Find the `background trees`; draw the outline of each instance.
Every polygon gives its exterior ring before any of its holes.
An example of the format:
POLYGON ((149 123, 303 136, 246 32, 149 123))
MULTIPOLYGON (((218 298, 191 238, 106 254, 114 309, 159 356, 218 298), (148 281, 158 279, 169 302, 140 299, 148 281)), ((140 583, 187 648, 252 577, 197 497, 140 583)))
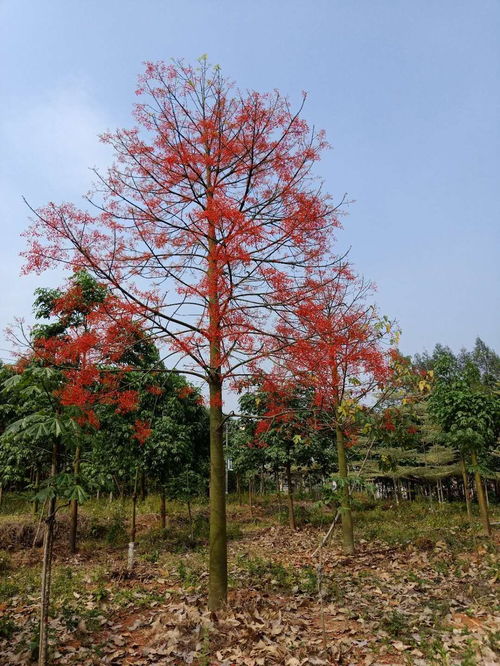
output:
POLYGON ((471 465, 470 469, 474 474, 477 496, 485 532, 490 536, 491 530, 485 493, 481 477, 482 467, 479 461, 480 457, 485 462, 492 447, 496 445, 500 431, 500 402, 498 394, 493 387, 500 377, 499 372, 498 357, 485 348, 479 340, 473 353, 462 352, 457 358, 448 349, 436 349, 433 361, 433 369, 435 373, 435 383, 429 401, 429 407, 433 416, 442 429, 449 444, 459 451, 461 457, 465 479, 466 473, 465 461, 470 458, 471 465))
POLYGON ((290 412, 285 396, 297 386, 308 402, 307 427, 312 430, 325 433, 336 441, 339 479, 342 495, 341 513, 345 549, 353 553, 354 545, 346 449, 355 438, 360 414, 374 398, 374 391, 383 389, 399 364, 395 349, 390 349, 392 324, 385 318, 380 318, 374 307, 366 301, 372 287, 357 278, 345 261, 334 280, 328 279, 319 271, 318 278, 321 288, 312 291, 294 306, 290 306, 278 325, 278 330, 292 342, 279 353, 276 367, 266 378, 264 383, 273 400, 266 417, 290 412))

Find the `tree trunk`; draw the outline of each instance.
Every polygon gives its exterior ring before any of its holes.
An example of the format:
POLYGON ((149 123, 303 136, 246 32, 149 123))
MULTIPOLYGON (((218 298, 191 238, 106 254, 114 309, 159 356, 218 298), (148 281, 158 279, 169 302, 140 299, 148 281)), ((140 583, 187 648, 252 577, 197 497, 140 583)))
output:
POLYGON ((253 479, 249 477, 248 486, 248 501, 250 512, 250 516, 253 517, 253 506, 252 497, 253 483, 253 479))
MULTIPOLYGON (((225 472, 223 436, 223 413, 222 376, 221 372, 222 362, 222 353, 221 349, 223 334, 221 327, 222 314, 220 309, 221 299, 219 283, 220 271, 220 249, 218 245, 216 224, 212 219, 208 219, 208 247, 207 258, 209 361, 208 378, 209 390, 210 467, 210 524, 209 547, 209 581, 208 606, 210 610, 218 610, 227 601, 227 540, 225 472)), ((207 165, 205 185, 208 205, 213 197, 212 173, 207 165)), ((210 146, 207 140, 205 147, 206 155, 210 155, 210 146)))
POLYGON ((38 514, 39 508, 39 501, 40 500, 36 499, 36 495, 38 494, 40 481, 40 470, 38 466, 37 466, 35 474, 34 485, 35 494, 35 498, 33 501, 33 513, 34 515, 38 514))
POLYGON ((397 482, 395 476, 391 477, 393 478, 394 494, 396 503, 398 505, 400 504, 399 495, 399 491, 397 482))
POLYGON ((281 498, 280 483, 279 472, 276 472, 276 489, 278 506, 280 517, 281 517, 282 506, 281 503, 281 498))
MULTIPOLYGON (((77 550, 77 539, 78 517, 78 501, 76 498, 71 501, 70 508, 71 521, 70 530, 70 551, 73 555, 77 550)), ((75 482, 77 481, 80 471, 81 449, 79 445, 76 448, 73 467, 75 482)))
POLYGON ((461 455, 460 460, 462 477, 464 490, 464 494, 468 518, 471 520, 472 518, 471 499, 470 499, 468 479, 466 467, 465 460, 463 455, 461 455))
POLYGON ((238 505, 241 506, 241 490, 240 479, 239 474, 236 474, 236 488, 238 501, 238 505))
POLYGON ((188 517, 190 525, 190 535, 192 542, 194 539, 194 528, 192 511, 190 498, 188 496, 187 503, 188 517))
POLYGON ((216 378, 212 377, 209 385, 210 393, 210 537, 209 560, 209 586, 208 605, 210 610, 218 610, 227 599, 227 542, 226 519, 225 472, 223 445, 222 383, 219 374, 216 378))
MULTIPOLYGON (((41 583, 41 599, 40 614, 38 666, 47 666, 49 649, 48 640, 48 623, 52 566, 52 560, 56 504, 55 491, 49 502, 44 535, 42 572, 41 583)), ((52 450, 52 458, 50 474, 50 478, 55 477, 57 473, 58 459, 58 442, 55 442, 52 450)))
POLYGON ((2 505, 3 497, 3 484, 0 483, 0 506, 2 505))
POLYGON ((441 492, 440 481, 439 477, 436 481, 436 488, 438 503, 440 504, 442 503, 441 492))
POLYGON ((348 475, 344 437, 343 433, 338 426, 336 429, 336 439, 338 459, 339 475, 342 481, 341 498, 341 515, 344 550, 351 555, 354 551, 354 543, 353 528, 349 487, 348 482, 348 475))
POLYGON ((291 467, 289 459, 286 464, 286 474, 288 490, 287 497, 288 495, 288 507, 289 521, 289 525, 292 530, 296 530, 296 525, 294 509, 293 490, 292 484, 291 467))
POLYGON ((165 490, 162 486, 160 494, 160 515, 161 527, 162 529, 166 529, 166 497, 165 490))
POLYGON ((141 495, 141 501, 144 502, 146 498, 147 494, 146 475, 144 469, 141 473, 140 481, 141 495))
POLYGON ((471 460, 475 469, 474 474, 476 490, 480 513, 485 535, 491 536, 491 528, 489 518, 489 513, 488 509, 481 476, 478 467, 478 462, 476 453, 473 451, 471 454, 471 460))
POLYGON ((136 473, 133 493, 132 498, 132 518, 131 523, 130 538, 128 546, 128 555, 127 568, 129 572, 132 572, 134 565, 135 546, 136 532, 136 520, 138 480, 138 469, 136 473))

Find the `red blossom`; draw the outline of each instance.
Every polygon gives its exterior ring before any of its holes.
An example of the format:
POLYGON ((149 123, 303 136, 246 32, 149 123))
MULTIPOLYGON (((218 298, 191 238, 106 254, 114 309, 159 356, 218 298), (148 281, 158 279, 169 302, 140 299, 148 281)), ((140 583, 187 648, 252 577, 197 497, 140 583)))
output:
POLYGON ((149 385, 146 390, 151 394, 154 395, 160 395, 163 393, 163 389, 161 387, 154 385, 149 385))
POLYGON ((142 446, 150 436, 152 432, 152 430, 149 422, 142 420, 136 420, 134 426, 134 436, 138 441, 142 446))

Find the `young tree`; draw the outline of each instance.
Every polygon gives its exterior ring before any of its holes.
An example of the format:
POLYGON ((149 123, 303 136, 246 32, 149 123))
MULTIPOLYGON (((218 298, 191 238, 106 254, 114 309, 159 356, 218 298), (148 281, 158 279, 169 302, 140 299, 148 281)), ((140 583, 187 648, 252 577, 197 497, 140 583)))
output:
POLYGON ((478 457, 483 456, 496 444, 500 431, 500 402, 498 394, 492 389, 489 372, 487 383, 483 383, 480 368, 474 364, 473 356, 463 353, 457 358, 448 349, 438 348, 434 355, 434 363, 435 381, 429 399, 429 406, 431 413, 446 435, 447 442, 459 450, 465 468, 465 459, 470 457, 480 512, 485 534, 491 536, 491 529, 488 508, 482 480, 482 472, 478 457))
MULTIPOLYGON (((78 470, 68 477, 64 469, 62 454, 69 451, 79 460, 79 451, 85 432, 100 426, 94 407, 102 403, 113 406, 117 411, 133 411, 137 405, 137 393, 122 384, 130 368, 129 361, 150 351, 151 345, 138 324, 124 308, 117 298, 108 293, 86 273, 79 272, 73 275, 66 290, 38 290, 34 309, 38 318, 57 317, 51 323, 35 326, 26 341, 28 350, 16 366, 16 374, 4 382, 4 391, 15 396, 23 406, 16 419, 9 424, 1 438, 20 446, 27 442, 45 448, 50 445, 49 479, 43 491, 47 504, 42 575, 39 650, 39 665, 44 666, 48 663, 48 617, 55 518, 58 498, 64 497, 72 503, 73 527, 71 534, 71 546, 76 546, 77 507, 84 494, 79 482, 78 470)), ((142 422, 136 421, 136 437, 142 437, 145 431, 142 422)))
POLYGON ((74 495, 75 487, 65 488, 64 478, 60 476, 61 447, 69 443, 79 428, 68 412, 61 405, 57 397, 63 382, 61 373, 57 370, 32 363, 23 368, 23 372, 15 375, 4 382, 3 388, 5 393, 24 405, 24 415, 18 414, 18 418, 9 424, 1 439, 19 449, 28 442, 30 448, 39 447, 45 454, 45 461, 49 466, 49 476, 43 490, 43 496, 46 501, 45 526, 43 549, 38 657, 39 666, 45 666, 48 662, 48 621, 55 519, 57 508, 57 498, 63 496, 68 498, 74 495))
POLYGON ((57 263, 87 269, 126 299, 131 311, 148 323, 152 334, 168 343, 171 354, 184 360, 184 370, 206 381, 210 398, 210 560, 209 607, 218 608, 227 595, 227 557, 223 446, 223 385, 242 372, 249 361, 266 357, 282 347, 283 341, 272 332, 271 319, 315 288, 308 277, 312 266, 335 262, 328 254, 332 241, 331 229, 337 226, 336 209, 310 171, 326 145, 323 133, 315 133, 300 116, 280 93, 239 92, 222 76, 218 67, 211 68, 203 58, 199 67, 148 63, 137 93, 144 99, 135 110, 138 127, 103 135, 102 139, 113 147, 117 160, 106 175, 97 174, 99 184, 89 200, 95 209, 80 210, 71 204, 49 205, 36 211, 37 220, 28 233, 27 270, 40 272, 57 263))
MULTIPOLYGON (((348 266, 344 265, 337 277, 305 297, 295 308, 290 308, 279 324, 280 333, 293 342, 281 352, 277 368, 266 380, 275 395, 279 396, 280 388, 294 383, 309 391, 310 399, 309 428, 330 433, 336 440, 339 476, 342 494, 341 515, 345 550, 350 553, 354 548, 346 449, 354 442, 360 413, 374 390, 380 391, 392 376, 391 364, 398 364, 398 355, 384 345, 391 333, 392 325, 386 318, 379 318, 374 307, 367 304, 365 299, 371 287, 356 279, 348 266)), ((286 411, 286 405, 278 400, 274 407, 274 412, 286 411)))
POLYGON ((159 392, 155 395, 149 395, 149 408, 152 431, 144 446, 144 463, 148 476, 156 485, 160 492, 160 516, 162 529, 166 529, 166 497, 184 499, 190 505, 191 497, 198 493, 202 485, 199 481, 207 477, 209 447, 208 436, 208 417, 200 393, 183 378, 174 374, 160 373, 156 379, 159 392))
MULTIPOLYGON (((79 436, 72 448, 75 484, 79 479, 82 448, 86 438, 86 431, 94 431, 99 425, 94 406, 100 403, 113 405, 118 411, 127 412, 137 408, 139 392, 129 385, 129 378, 133 368, 151 364, 157 360, 157 353, 152 343, 145 338, 136 321, 125 312, 122 304, 108 292, 106 288, 85 271, 77 271, 70 279, 65 289, 37 289, 34 310, 38 322, 32 331, 32 343, 34 358, 43 363, 60 369, 64 380, 60 395, 61 404, 77 408, 75 418, 81 427, 79 436)), ((71 500, 70 552, 76 552, 77 543, 78 501, 76 497, 71 500)))

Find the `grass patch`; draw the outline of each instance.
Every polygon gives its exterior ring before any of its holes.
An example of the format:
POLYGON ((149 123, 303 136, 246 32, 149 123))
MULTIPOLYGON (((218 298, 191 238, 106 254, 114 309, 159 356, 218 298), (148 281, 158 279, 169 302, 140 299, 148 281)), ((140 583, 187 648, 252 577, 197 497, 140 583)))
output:
MULTIPOLYGON (((257 588, 270 586, 276 590, 296 594, 315 595, 318 591, 318 581, 316 572, 314 568, 309 566, 305 566, 298 569, 289 568, 281 564, 258 557, 254 558, 244 556, 240 556, 237 561, 237 565, 240 570, 247 574, 246 584, 257 588)), ((327 588, 324 592, 326 597, 331 596, 331 592, 328 588, 329 583, 327 583, 327 588)))

